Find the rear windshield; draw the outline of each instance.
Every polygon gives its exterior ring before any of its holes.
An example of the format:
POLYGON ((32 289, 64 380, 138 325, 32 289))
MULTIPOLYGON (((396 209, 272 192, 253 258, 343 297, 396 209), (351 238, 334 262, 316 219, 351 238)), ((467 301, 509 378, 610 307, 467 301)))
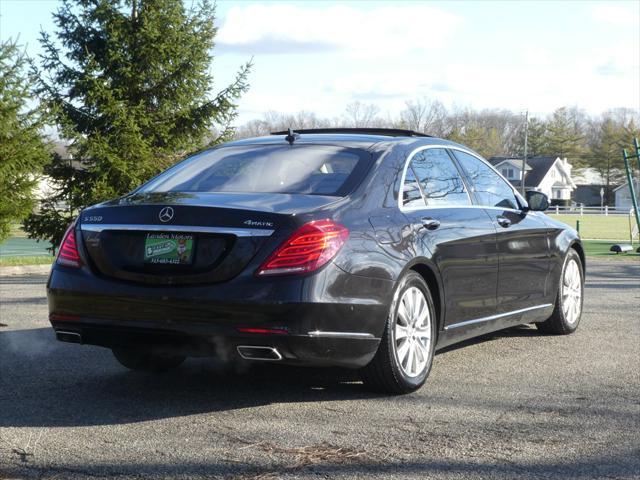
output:
POLYGON ((226 192, 249 193, 275 193, 333 195, 344 195, 349 192, 357 179, 367 167, 370 154, 362 150, 332 146, 307 145, 263 146, 223 147, 203 152, 185 160, 149 182, 140 189, 137 193, 166 192, 226 192))

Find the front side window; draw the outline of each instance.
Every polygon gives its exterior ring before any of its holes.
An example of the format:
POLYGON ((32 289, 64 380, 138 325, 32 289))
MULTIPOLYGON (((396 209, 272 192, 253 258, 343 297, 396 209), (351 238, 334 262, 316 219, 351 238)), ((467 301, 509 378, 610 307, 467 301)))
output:
POLYGON ((277 193, 331 195, 345 194, 343 187, 349 183, 350 177, 362 171, 361 166, 371 158, 368 152, 341 147, 312 145, 260 146, 248 146, 226 147, 206 151, 182 162, 149 182, 138 190, 139 193, 166 192, 224 192, 247 193, 277 193))
POLYGON ((492 169, 477 157, 454 149, 454 154, 465 171, 471 184, 470 187, 474 192, 479 203, 483 206, 518 209, 518 202, 512 188, 492 169))
POLYGON ((410 165, 414 172, 421 186, 428 206, 443 206, 470 205, 470 200, 460 173, 446 151, 440 148, 421 150, 413 158, 410 165))

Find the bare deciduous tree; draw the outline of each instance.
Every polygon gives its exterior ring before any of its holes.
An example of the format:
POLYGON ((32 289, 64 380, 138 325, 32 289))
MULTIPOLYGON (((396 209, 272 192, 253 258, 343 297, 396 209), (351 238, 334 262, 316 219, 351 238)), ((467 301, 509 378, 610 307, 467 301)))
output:
POLYGON ((380 111, 379 107, 373 104, 365 104, 359 101, 355 101, 347 105, 345 109, 345 118, 348 125, 352 127, 360 127, 364 128, 381 126, 384 122, 377 118, 380 111))

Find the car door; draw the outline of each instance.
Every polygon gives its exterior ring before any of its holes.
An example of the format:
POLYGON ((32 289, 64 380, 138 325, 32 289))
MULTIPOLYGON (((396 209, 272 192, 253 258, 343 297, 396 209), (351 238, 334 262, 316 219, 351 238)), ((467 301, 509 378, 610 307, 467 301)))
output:
POLYGON ((478 204, 482 205, 496 226, 499 261, 499 272, 497 296, 498 314, 541 306, 548 301, 550 262, 550 252, 546 224, 542 215, 537 212, 523 211, 521 203, 511 185, 481 158, 460 150, 452 150, 466 174, 473 193, 478 204))
POLYGON ((439 270, 444 288, 445 328, 455 324, 493 315, 496 307, 496 292, 498 276, 498 262, 496 244, 496 230, 494 224, 482 209, 474 207, 461 173, 444 148, 423 148, 415 151, 408 159, 403 178, 403 193, 400 207, 413 226, 415 234, 417 254, 431 257, 439 270))

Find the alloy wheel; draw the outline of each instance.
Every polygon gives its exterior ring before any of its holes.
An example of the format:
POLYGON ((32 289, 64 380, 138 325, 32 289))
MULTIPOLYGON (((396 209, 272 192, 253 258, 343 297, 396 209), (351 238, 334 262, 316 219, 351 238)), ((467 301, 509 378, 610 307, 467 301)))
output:
POLYGON ((429 362, 431 345, 431 316, 428 303, 422 291, 415 287, 410 287, 403 294, 400 300, 395 325, 395 346, 398 362, 403 372, 410 377, 417 377, 423 372, 429 362))
POLYGON ((570 324, 574 324, 580 317, 582 302, 582 281, 579 266, 574 258, 570 258, 565 269, 562 284, 562 305, 563 311, 566 321, 570 324))

